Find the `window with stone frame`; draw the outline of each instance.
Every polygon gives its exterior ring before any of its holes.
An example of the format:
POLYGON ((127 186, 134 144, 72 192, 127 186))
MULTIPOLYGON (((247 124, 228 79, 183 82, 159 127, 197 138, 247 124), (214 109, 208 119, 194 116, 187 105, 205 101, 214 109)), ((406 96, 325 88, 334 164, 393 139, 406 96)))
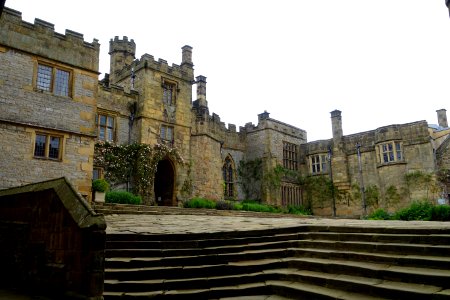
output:
POLYGON ((114 142, 115 140, 115 117, 106 113, 99 113, 96 117, 97 131, 99 140, 102 141, 114 142))
POLYGON ((93 170, 93 178, 91 179, 95 180, 98 179, 102 179, 103 177, 103 168, 98 167, 94 167, 93 170))
POLYGON ((311 174, 320 174, 327 173, 328 171, 328 165, 327 154, 314 154, 316 155, 312 155, 309 157, 310 165, 310 170, 311 174))
POLYGON ((228 199, 233 198, 234 198, 235 194, 234 193, 234 174, 233 163, 230 157, 228 155, 225 160, 222 170, 223 174, 224 188, 224 197, 228 199))
POLYGON ((384 164, 395 162, 399 162, 404 161, 402 147, 402 143, 399 141, 392 141, 390 142, 389 142, 378 145, 379 149, 380 157, 380 161, 383 165, 384 164))
POLYGON ((299 206, 303 204, 301 200, 301 190, 300 186, 289 183, 282 183, 281 186, 281 193, 282 205, 283 207, 292 206, 299 206))
POLYGON ((174 129, 172 126, 162 125, 161 124, 160 133, 160 137, 162 141, 173 142, 174 138, 174 129))
POLYGON ((71 75, 70 71, 62 69, 48 65, 39 63, 37 68, 36 83, 36 89, 40 91, 45 91, 53 93, 54 95, 61 96, 69 97, 71 93, 70 81, 71 75))
POLYGON ((176 104, 177 86, 176 82, 173 82, 163 78, 162 82, 163 96, 162 100, 164 104, 168 105, 173 106, 176 104))
POLYGON ((283 166, 285 169, 292 170, 298 170, 298 146, 294 144, 287 142, 283 142, 283 166))
POLYGON ((62 145, 63 137, 61 136, 45 133, 39 133, 41 132, 35 134, 34 149, 34 158, 42 158, 54 160, 62 160, 62 145))

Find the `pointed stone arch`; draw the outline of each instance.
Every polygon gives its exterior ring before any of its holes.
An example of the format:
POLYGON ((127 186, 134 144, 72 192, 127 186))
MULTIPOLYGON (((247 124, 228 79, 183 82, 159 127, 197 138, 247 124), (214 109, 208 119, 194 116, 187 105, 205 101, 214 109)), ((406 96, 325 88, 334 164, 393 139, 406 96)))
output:
POLYGON ((154 185, 154 189, 155 199, 158 205, 167 206, 174 206, 176 201, 175 200, 175 178, 176 172, 175 165, 169 157, 165 157, 165 158, 159 161, 157 165, 157 169, 155 174, 154 185))
POLYGON ((224 185, 224 195, 225 199, 233 199, 237 197, 236 177, 237 173, 236 167, 233 158, 231 154, 227 154, 223 162, 222 171, 222 177, 224 185))

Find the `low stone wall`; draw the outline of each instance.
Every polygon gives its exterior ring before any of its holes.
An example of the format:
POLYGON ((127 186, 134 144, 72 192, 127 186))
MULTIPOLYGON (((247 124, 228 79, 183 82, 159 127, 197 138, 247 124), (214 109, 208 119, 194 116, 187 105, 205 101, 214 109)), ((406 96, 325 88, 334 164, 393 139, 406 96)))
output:
POLYGON ((95 213, 83 198, 79 196, 65 178, 48 181, 0 191, 0 259, 0 282, 9 288, 18 288, 29 291, 34 294, 46 295, 60 299, 103 299, 105 232, 106 224, 103 216, 95 213))

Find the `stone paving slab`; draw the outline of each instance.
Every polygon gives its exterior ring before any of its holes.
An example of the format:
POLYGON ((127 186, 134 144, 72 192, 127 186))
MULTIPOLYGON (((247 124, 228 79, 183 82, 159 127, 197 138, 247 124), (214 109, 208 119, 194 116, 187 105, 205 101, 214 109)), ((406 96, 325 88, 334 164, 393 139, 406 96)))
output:
POLYGON ((379 221, 347 219, 317 218, 306 217, 304 218, 295 217, 291 218, 287 217, 280 218, 268 217, 258 217, 203 215, 158 215, 148 214, 144 215, 124 214, 105 215, 107 225, 106 234, 127 234, 131 233, 144 234, 178 234, 201 233, 227 232, 281 228, 305 225, 342 226, 357 227, 366 227, 432 229, 450 229, 450 222, 399 221, 379 221))

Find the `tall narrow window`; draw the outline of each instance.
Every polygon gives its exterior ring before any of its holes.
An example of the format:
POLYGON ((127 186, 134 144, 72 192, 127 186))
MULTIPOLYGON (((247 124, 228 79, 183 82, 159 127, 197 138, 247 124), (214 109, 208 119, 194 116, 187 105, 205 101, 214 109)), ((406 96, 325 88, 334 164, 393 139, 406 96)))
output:
POLYGON ((172 126, 162 125, 161 124, 160 137, 163 141, 168 141, 172 142, 174 138, 174 129, 172 126))
POLYGON ((66 96, 66 97, 70 95, 70 72, 57 68, 52 67, 47 65, 38 64, 37 73, 36 83, 36 87, 38 90, 52 92, 56 95, 61 96, 66 96))
POLYGON ((283 167, 290 170, 298 170, 298 163, 297 159, 298 155, 298 149, 297 145, 291 143, 285 142, 283 142, 283 167))
POLYGON ((167 82, 164 82, 162 86, 163 88, 163 102, 168 105, 175 105, 175 84, 167 82))
POLYGON ((108 142, 114 141, 115 121, 114 117, 106 114, 99 114, 97 118, 98 134, 98 139, 104 141, 110 141, 108 142))
POLYGON ((328 157, 324 154, 318 154, 310 156, 310 161, 311 169, 310 169, 312 174, 317 174, 326 173, 328 169, 327 165, 327 161, 326 157, 328 157))
POLYGON ((230 157, 227 157, 223 166, 222 173, 223 171, 224 189, 224 194, 225 198, 233 198, 234 196, 234 182, 233 177, 234 179, 234 173, 232 161, 230 157))
POLYGON ((63 96, 68 96, 69 94, 69 72, 57 69, 56 68, 55 79, 55 85, 54 92, 56 95, 63 96))
POLYGON ((45 135, 37 134, 35 139, 35 143, 34 156, 37 157, 45 157, 46 147, 46 139, 47 137, 45 135))
POLYGON ((62 137, 46 134, 37 133, 35 138, 34 149, 34 157, 41 158, 45 158, 57 160, 61 160, 61 145, 62 137))
POLYGON ((37 88, 41 90, 48 91, 52 90, 51 89, 52 72, 52 68, 51 67, 39 64, 38 66, 37 81, 37 88))

